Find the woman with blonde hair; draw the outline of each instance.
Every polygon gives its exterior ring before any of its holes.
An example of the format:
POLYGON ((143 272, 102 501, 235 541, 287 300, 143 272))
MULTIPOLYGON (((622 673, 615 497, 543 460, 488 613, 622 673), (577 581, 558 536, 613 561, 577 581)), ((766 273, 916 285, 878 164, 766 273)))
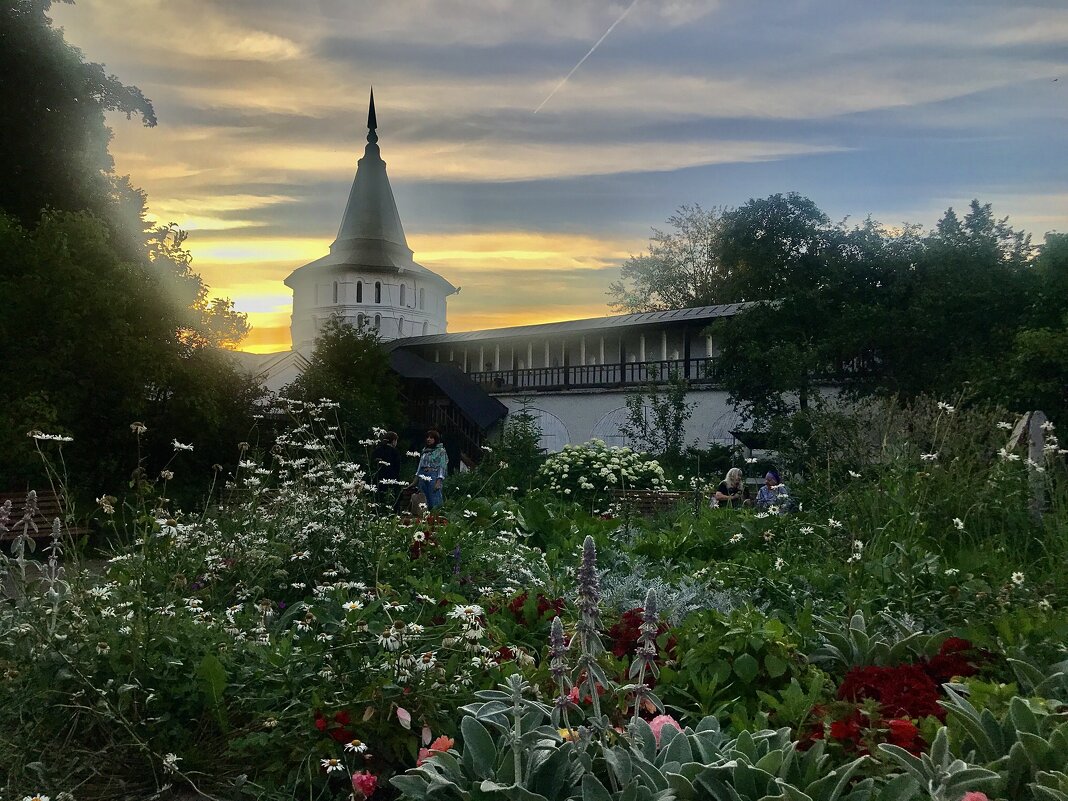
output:
POLYGON ((719 485, 713 496, 717 506, 728 506, 732 508, 738 508, 747 503, 746 490, 743 481, 743 474, 741 469, 734 467, 727 472, 724 480, 719 485))

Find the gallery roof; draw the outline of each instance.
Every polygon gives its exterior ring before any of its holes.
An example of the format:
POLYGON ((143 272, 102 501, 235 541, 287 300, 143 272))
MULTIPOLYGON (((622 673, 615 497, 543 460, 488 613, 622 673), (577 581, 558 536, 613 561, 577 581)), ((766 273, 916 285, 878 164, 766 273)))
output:
POLYGON ((549 323, 412 337, 394 340, 386 344, 389 349, 431 344, 455 344, 500 339, 536 338, 645 327, 661 327, 679 325, 697 325, 718 319, 734 316, 752 303, 734 303, 718 305, 590 318, 549 323))

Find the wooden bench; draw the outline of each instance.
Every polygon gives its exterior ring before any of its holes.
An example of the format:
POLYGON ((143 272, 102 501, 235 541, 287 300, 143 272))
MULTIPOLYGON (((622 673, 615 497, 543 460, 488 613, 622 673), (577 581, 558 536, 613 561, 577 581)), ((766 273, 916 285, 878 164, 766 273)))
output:
MULTIPOLYGON (((58 494, 49 489, 36 492, 36 512, 32 515, 28 535, 37 542, 51 539, 53 521, 58 517, 62 523, 65 519, 64 504, 58 494)), ((28 493, 0 493, 0 508, 4 507, 7 501, 12 502, 7 520, 0 520, 8 530, 0 530, 0 541, 12 541, 22 533, 28 493)), ((76 538, 89 533, 90 529, 84 526, 64 525, 63 530, 76 538)))
POLYGON ((614 502, 626 507, 643 516, 651 516, 664 512, 673 510, 681 504, 690 502, 693 498, 692 493, 650 490, 613 490, 611 494, 614 502))

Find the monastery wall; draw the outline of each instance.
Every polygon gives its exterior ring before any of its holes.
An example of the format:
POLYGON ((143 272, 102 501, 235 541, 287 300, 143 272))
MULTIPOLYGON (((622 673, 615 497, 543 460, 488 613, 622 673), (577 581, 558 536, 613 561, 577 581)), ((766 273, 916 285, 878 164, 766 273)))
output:
MULTIPOLYGON (((565 393, 540 393, 536 395, 494 395, 507 406, 510 415, 525 408, 533 414, 542 430, 542 447, 551 452, 560 450, 565 444, 580 444, 593 439, 600 439, 611 445, 634 444, 627 441, 620 429, 628 417, 626 402, 627 393, 623 390, 572 390, 565 393)), ((686 443, 704 447, 714 444, 733 445, 730 430, 739 427, 740 419, 728 401, 727 393, 722 390, 690 390, 686 397, 687 403, 694 404, 692 414, 686 425, 686 443)))

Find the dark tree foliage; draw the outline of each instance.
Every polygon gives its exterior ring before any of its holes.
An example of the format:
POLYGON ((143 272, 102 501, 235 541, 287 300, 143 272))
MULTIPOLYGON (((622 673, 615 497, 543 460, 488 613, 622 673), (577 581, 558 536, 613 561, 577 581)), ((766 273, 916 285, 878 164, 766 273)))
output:
POLYGON ((796 193, 775 194, 763 200, 752 200, 740 207, 724 213, 720 235, 720 260, 730 273, 729 294, 731 302, 779 299, 787 288, 813 287, 818 289, 825 286, 842 250, 844 225, 834 223, 810 200, 796 193))
POLYGON ((225 352, 202 344, 213 332, 189 329, 189 307, 170 298, 166 286, 174 280, 174 265, 166 260, 128 259, 112 245, 110 228, 90 213, 49 212, 29 231, 11 218, 0 214, 0 295, 8 301, 0 321, 0 352, 4 353, 6 380, 0 386, 0 404, 5 410, 0 457, 0 484, 18 489, 38 475, 29 430, 71 434, 75 441, 64 449, 72 483, 88 492, 116 492, 119 481, 136 466, 136 449, 129 425, 138 420, 149 427, 142 441, 148 457, 144 467, 156 470, 171 457, 173 439, 197 445, 193 455, 183 458, 184 477, 202 483, 211 464, 235 461, 237 442, 248 439, 251 403, 260 391, 253 382, 236 372, 225 352))
POLYGON ((69 211, 90 210, 110 220, 135 227, 139 218, 141 194, 113 172, 113 162, 108 150, 112 131, 105 125, 105 112, 116 111, 140 118, 145 126, 154 126, 157 120, 151 104, 136 87, 125 85, 101 65, 84 61, 81 51, 67 43, 47 15, 52 0, 1 0, 0 11, 0 106, 4 110, 0 136, 0 208, 31 226, 45 207, 69 211))
POLYGON ((1051 235, 1037 256, 1028 236, 994 215, 990 206, 973 201, 963 218, 950 208, 931 232, 909 225, 891 231, 871 219, 853 227, 831 221, 811 200, 793 193, 750 201, 739 208, 706 215, 694 206, 687 221, 674 217, 675 234, 655 233, 649 256, 633 257, 623 269, 623 279, 612 286, 618 307, 633 310, 725 302, 753 301, 744 313, 714 327, 722 351, 718 373, 746 415, 764 421, 810 406, 819 388, 833 381, 854 396, 880 394, 908 399, 929 393, 951 396, 967 383, 973 394, 1022 408, 1043 408, 1052 415, 1064 414, 1066 377, 1063 346, 1068 312, 1068 247, 1063 236, 1051 235), (701 292, 691 291, 698 273, 703 281, 701 292), (677 294, 657 288, 679 282, 677 294))
POLYGON ((402 416, 399 392, 396 375, 390 367, 388 357, 374 332, 357 329, 336 316, 329 319, 317 337, 309 365, 299 377, 282 392, 286 397, 306 401, 331 400, 339 403, 338 416, 345 442, 351 445, 370 436, 373 427, 389 428, 398 426, 402 416))
POLYGON ((118 111, 152 126, 157 122, 151 105, 136 87, 126 86, 67 43, 48 17, 50 0, 0 0, 0 95, 4 111, 0 134, 0 293, 4 300, 0 339, 6 381, 0 383, 4 425, 0 427, 0 490, 42 486, 39 462, 25 433, 35 429, 74 436, 64 452, 71 484, 91 498, 106 492, 116 494, 139 461, 130 425, 137 421, 149 427, 141 439, 141 466, 151 478, 173 455, 172 440, 196 444, 193 454, 183 454, 177 473, 191 486, 205 487, 212 463, 234 463, 237 442, 249 439, 253 401, 260 392, 220 348, 235 346, 248 331, 247 321, 228 301, 210 299, 183 246, 185 234, 172 225, 153 228, 145 224, 145 195, 113 172, 105 112, 118 111))
POLYGON ((1059 423, 1068 419, 1068 234, 1048 234, 1035 260, 1031 284, 1027 296, 1030 300, 1023 326, 1015 332, 1011 347, 996 359, 997 369, 992 370, 983 388, 992 397, 1005 397, 1007 403, 1018 409, 1040 408, 1059 423))

